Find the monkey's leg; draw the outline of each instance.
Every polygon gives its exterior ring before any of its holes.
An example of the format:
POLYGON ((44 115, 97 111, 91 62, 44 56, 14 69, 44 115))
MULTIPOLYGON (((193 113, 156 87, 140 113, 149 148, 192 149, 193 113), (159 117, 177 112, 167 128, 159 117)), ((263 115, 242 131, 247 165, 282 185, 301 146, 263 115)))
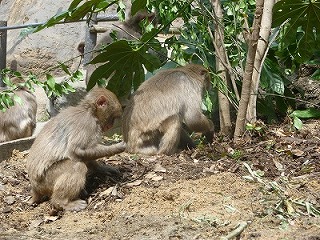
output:
POLYGON ((46 200, 48 200, 47 196, 45 196, 38 191, 37 190, 36 188, 32 187, 31 192, 31 194, 30 192, 32 198, 27 202, 30 204, 39 204, 45 201, 46 200))
POLYGON ((79 211, 85 209, 87 205, 86 201, 78 198, 81 192, 85 187, 86 179, 86 175, 88 170, 86 164, 82 162, 74 162, 71 160, 66 160, 69 162, 66 164, 60 164, 59 168, 63 168, 64 172, 59 175, 56 180, 54 185, 52 194, 51 199, 51 203, 58 209, 63 209, 69 211, 79 211), (69 168, 65 169, 67 164, 69 168))
POLYGON ((162 124, 161 129, 163 130, 164 134, 160 142, 159 147, 159 154, 172 154, 176 152, 179 144, 181 131, 182 128, 181 123, 179 116, 172 116, 164 121, 162 124))

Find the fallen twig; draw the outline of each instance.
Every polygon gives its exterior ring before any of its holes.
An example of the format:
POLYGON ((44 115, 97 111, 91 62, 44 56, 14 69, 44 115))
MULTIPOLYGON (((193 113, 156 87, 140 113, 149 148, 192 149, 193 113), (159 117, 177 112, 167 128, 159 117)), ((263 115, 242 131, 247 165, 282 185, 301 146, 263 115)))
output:
POLYGON ((249 222, 242 222, 238 224, 237 228, 232 231, 226 236, 221 237, 220 240, 229 240, 235 237, 240 235, 245 228, 247 227, 248 223, 249 222))

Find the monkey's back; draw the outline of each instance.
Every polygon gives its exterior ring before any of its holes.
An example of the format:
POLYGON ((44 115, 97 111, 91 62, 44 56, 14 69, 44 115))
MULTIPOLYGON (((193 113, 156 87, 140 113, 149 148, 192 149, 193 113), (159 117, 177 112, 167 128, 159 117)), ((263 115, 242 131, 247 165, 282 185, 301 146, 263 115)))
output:
POLYGON ((16 102, 14 106, 11 107, 4 112, 0 111, 0 142, 31 136, 36 125, 36 120, 37 104, 35 95, 28 91, 24 90, 18 90, 13 92, 21 99, 21 104, 16 102))
POLYGON ((202 91, 201 83, 192 79, 189 75, 177 68, 178 69, 165 70, 158 73, 154 76, 142 83, 138 89, 134 94, 124 112, 123 119, 123 130, 124 140, 126 141, 130 134, 130 131, 136 131, 143 132, 159 130, 161 124, 170 117, 178 114, 181 118, 183 120, 185 112, 189 105, 197 105, 201 106, 201 94, 198 93, 202 91))
POLYGON ((84 147, 90 147, 90 144, 98 141, 99 135, 96 134, 92 135, 91 132, 100 132, 101 130, 96 121, 90 112, 85 110, 78 106, 76 107, 69 107, 63 110, 55 117, 50 120, 39 133, 32 146, 27 161, 27 170, 30 177, 36 179, 41 178, 46 170, 52 166, 56 162, 66 159, 71 159, 76 161, 80 160, 74 154, 74 149, 77 147, 81 148, 84 147))

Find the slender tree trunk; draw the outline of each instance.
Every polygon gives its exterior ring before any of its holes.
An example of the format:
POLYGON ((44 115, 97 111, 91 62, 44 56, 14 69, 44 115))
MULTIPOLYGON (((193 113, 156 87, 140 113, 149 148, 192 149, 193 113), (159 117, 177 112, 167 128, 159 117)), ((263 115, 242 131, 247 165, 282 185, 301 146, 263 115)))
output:
MULTIPOLYGON (((224 42, 223 16, 223 11, 221 5, 220 0, 212 0, 212 4, 214 9, 214 26, 215 24, 214 40, 213 38, 216 54, 216 70, 224 83, 225 86, 228 87, 228 71, 225 65, 227 62, 227 56, 225 50, 223 46, 224 42)), ((232 128, 230 113, 230 104, 227 96, 228 92, 227 90, 222 92, 220 91, 218 92, 219 106, 220 126, 220 130, 223 134, 227 135, 231 135, 231 126, 232 128)))
POLYGON ((251 94, 250 97, 247 112, 247 120, 250 122, 255 122, 257 119, 256 110, 256 106, 258 90, 260 81, 260 78, 262 67, 268 50, 269 36, 270 38, 272 19, 272 10, 274 3, 275 5, 275 0, 269 0, 264 2, 263 12, 262 16, 260 34, 260 38, 258 42, 255 60, 252 78, 251 94))
POLYGON ((239 105, 238 115, 237 117, 234 135, 234 141, 239 141, 242 136, 244 132, 246 121, 246 115, 250 96, 251 90, 252 81, 252 77, 254 66, 254 64, 259 36, 260 29, 263 10, 264 0, 256 0, 256 8, 254 20, 252 33, 250 35, 250 39, 249 43, 247 56, 245 69, 242 86, 241 97, 239 105))

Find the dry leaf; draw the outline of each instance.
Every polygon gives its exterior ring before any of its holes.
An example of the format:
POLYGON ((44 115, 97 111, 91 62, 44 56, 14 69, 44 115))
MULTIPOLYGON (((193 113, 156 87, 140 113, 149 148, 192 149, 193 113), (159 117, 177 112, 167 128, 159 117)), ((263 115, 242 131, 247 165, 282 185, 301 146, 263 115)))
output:
POLYGON ((167 170, 158 163, 157 163, 154 168, 153 170, 156 172, 160 172, 165 173, 167 170))
POLYGON ((48 223, 49 222, 57 221, 55 220, 59 219, 59 216, 46 216, 45 215, 44 222, 48 223))
POLYGON ((43 224, 43 220, 37 219, 39 220, 35 220, 31 221, 30 226, 29 224, 29 229, 32 229, 38 227, 42 222, 43 224))
POLYGON ((151 179, 156 176, 158 175, 154 172, 150 172, 146 174, 145 177, 147 179, 151 179))
POLYGON ((127 187, 139 186, 142 182, 142 180, 137 180, 133 182, 131 182, 126 184, 127 187))
POLYGON ((284 170, 284 166, 279 162, 275 160, 273 160, 274 163, 276 167, 279 171, 283 171, 284 170))
POLYGON ((163 179, 163 176, 156 176, 151 179, 154 181, 159 181, 163 179))
POLYGON ((112 190, 116 187, 112 186, 114 187, 110 187, 104 191, 99 194, 100 197, 108 195, 106 196, 108 196, 114 191, 112 190))
POLYGON ((113 187, 111 194, 113 196, 118 196, 118 193, 116 185, 115 187, 113 187))
POLYGON ((293 155, 300 157, 304 155, 304 151, 303 151, 299 149, 292 149, 291 151, 293 155))
POLYGON ((277 135, 275 136, 282 137, 286 137, 291 135, 291 133, 286 132, 282 129, 278 128, 280 129, 277 129, 271 132, 273 132, 277 135))

